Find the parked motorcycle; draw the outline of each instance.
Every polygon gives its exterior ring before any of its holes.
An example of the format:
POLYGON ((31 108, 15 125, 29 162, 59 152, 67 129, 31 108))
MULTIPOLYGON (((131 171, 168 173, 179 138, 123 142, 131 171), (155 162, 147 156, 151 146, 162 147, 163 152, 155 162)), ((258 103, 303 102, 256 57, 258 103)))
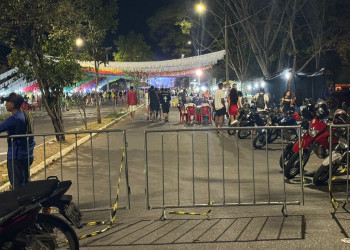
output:
MULTIPOLYGON (((312 119, 316 116, 315 109, 315 105, 312 99, 305 99, 303 103, 304 103, 304 105, 301 109, 301 116, 299 120, 296 125, 300 125, 302 128, 302 132, 301 136, 303 137, 305 135, 309 128, 309 124, 312 119)), ((286 135, 283 131, 282 133, 283 139, 291 139, 289 143, 288 142, 280 158, 280 166, 281 168, 286 167, 287 164, 290 159, 293 155, 294 153, 293 148, 294 144, 298 141, 298 134, 297 136, 293 138, 291 133, 289 138, 288 131, 286 135)), ((293 117, 295 119, 294 114, 293 117)))
MULTIPOLYGON (((316 116, 311 120, 308 132, 302 137, 302 146, 301 144, 302 152, 302 158, 303 168, 307 163, 312 152, 314 152, 318 157, 322 159, 328 156, 328 148, 329 144, 328 139, 329 133, 327 129, 327 123, 326 123, 329 112, 327 108, 325 103, 323 103, 318 105, 316 112, 316 116)), ((292 149, 294 153, 291 157, 286 165, 284 173, 286 178, 291 179, 298 175, 300 171, 299 154, 299 141, 296 141, 292 149)), ((334 140, 332 143, 336 143, 338 141, 334 140)))
MULTIPOLYGON (((334 134, 339 137, 338 142, 332 154, 332 176, 337 175, 347 169, 347 160, 349 152, 349 144, 347 132, 347 129, 343 128, 338 128, 334 134)), ((330 157, 328 156, 323 162, 321 166, 318 169, 313 177, 313 183, 318 186, 323 184, 327 181, 329 177, 330 163, 330 157)), ((341 109, 335 111, 333 122, 335 124, 344 124, 349 123, 348 117, 345 111, 341 109)))
MULTIPOLYGON (((274 142, 278 137, 278 130, 276 129, 261 129, 260 131, 259 129, 257 136, 254 138, 253 143, 253 147, 257 149, 260 149, 266 145, 266 140, 269 144, 270 143, 274 142)), ((266 120, 266 125, 264 126, 268 126, 277 125, 278 117, 276 110, 270 110, 270 111, 263 120, 266 120)))
POLYGON ((79 244, 77 235, 68 222, 79 228, 81 227, 81 220, 82 214, 72 201, 72 195, 64 195, 71 185, 71 181, 64 181, 60 182, 56 177, 49 177, 48 180, 31 182, 20 188, 0 194, 0 200, 5 201, 0 206, 0 249, 54 249, 58 248, 75 249, 79 249, 79 244), (50 214, 52 207, 56 207, 60 213, 66 220, 50 214))
MULTIPOLYGON (((246 127, 263 126, 267 123, 262 119, 263 115, 257 112, 252 109, 245 109, 240 111, 238 120, 239 122, 234 123, 233 126, 240 127, 246 127)), ((251 130, 239 130, 238 133, 238 138, 243 139, 248 138, 251 134, 251 130)), ((228 130, 228 131, 229 135, 236 132, 229 132, 230 131, 236 131, 234 130, 228 130)))

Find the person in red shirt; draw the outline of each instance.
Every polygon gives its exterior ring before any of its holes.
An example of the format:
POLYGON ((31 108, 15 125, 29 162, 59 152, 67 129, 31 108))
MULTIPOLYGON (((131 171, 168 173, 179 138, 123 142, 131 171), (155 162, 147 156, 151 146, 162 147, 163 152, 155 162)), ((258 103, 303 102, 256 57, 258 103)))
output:
POLYGON ((129 109, 129 111, 131 115, 131 119, 134 120, 135 113, 137 102, 137 98, 136 93, 137 92, 133 91, 133 86, 130 86, 130 90, 127 94, 127 102, 129 109))

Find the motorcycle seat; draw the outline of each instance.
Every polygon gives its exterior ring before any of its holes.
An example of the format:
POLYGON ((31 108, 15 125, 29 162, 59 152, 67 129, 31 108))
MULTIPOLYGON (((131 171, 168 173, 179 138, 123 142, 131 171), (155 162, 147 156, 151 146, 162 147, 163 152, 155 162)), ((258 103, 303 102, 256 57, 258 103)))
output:
POLYGON ((11 192, 6 192, 0 193, 0 202, 1 200, 0 207, 0 218, 4 217, 5 216, 11 212, 19 208, 20 207, 17 201, 17 197, 18 196, 14 195, 13 191, 9 191, 11 192))
POLYGON ((26 185, 15 190, 13 191, 17 192, 17 198, 19 205, 23 205, 30 204, 42 198, 49 196, 53 191, 55 189, 58 187, 60 182, 56 179, 48 179, 50 180, 45 180, 33 181, 26 184, 26 185))
POLYGON ((15 210, 22 206, 34 203, 36 201, 51 194, 53 190, 57 188, 59 184, 59 181, 55 179, 45 180, 29 182, 24 186, 11 191, 0 193, 0 218, 6 215, 10 212, 15 210))

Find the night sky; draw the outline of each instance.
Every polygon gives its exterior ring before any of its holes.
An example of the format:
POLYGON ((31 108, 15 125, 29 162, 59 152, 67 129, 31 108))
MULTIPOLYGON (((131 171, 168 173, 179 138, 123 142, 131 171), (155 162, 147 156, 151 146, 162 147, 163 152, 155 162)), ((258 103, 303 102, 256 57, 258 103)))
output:
POLYGON ((147 19, 153 15, 160 8, 167 4, 168 0, 118 0, 119 10, 118 15, 119 23, 118 28, 116 34, 110 34, 106 37, 105 46, 112 46, 115 51, 115 47, 113 41, 117 39, 118 35, 127 35, 130 31, 134 31, 135 33, 139 33, 143 34, 147 43, 151 45, 152 49, 156 54, 156 58, 160 58, 160 50, 157 45, 157 43, 150 39, 149 34, 149 29, 147 23, 147 19))
MULTIPOLYGON (((132 31, 143 34, 147 43, 151 45, 152 49, 156 54, 156 59, 161 59, 160 50, 157 45, 157 43, 151 40, 148 34, 149 30, 147 23, 147 19, 153 15, 159 8, 165 6, 169 0, 118 0, 119 10, 117 18, 119 19, 119 23, 118 28, 116 34, 108 34, 104 44, 102 46, 113 47, 112 52, 115 52, 115 46, 113 42, 120 35, 125 35, 132 31)), ((6 55, 9 53, 9 49, 4 46, 0 42, 0 58, 5 59, 6 55)), ((109 58, 112 58, 111 54, 109 58)))

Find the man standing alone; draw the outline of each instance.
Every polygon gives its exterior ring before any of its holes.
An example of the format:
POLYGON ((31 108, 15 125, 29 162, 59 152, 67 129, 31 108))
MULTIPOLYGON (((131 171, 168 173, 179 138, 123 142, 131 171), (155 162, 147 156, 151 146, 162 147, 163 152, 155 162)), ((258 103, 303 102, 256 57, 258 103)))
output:
POLYGON ((130 89, 130 91, 128 91, 127 96, 127 103, 129 107, 129 113, 130 111, 132 121, 134 120, 135 112, 136 111, 137 99, 136 92, 133 91, 133 86, 131 86, 130 89))
MULTIPOLYGON (((217 90, 216 91, 214 95, 214 101, 213 103, 215 111, 215 125, 217 129, 218 126, 222 127, 224 122, 224 116, 226 113, 225 102, 224 97, 225 99, 225 94, 223 90, 222 91, 223 85, 223 83, 219 83, 218 86, 219 89, 217 90)), ((218 133, 222 133, 222 131, 217 131, 218 133)))
MULTIPOLYGON (((35 144, 33 136, 29 136, 27 141, 27 137, 8 138, 7 166, 9 179, 13 189, 23 186, 30 181, 30 171, 29 169, 33 161, 33 151, 35 144)), ((30 114, 26 112, 21 111, 21 107, 24 102, 24 98, 22 96, 12 92, 8 97, 4 99, 6 102, 6 110, 13 115, 0 124, 0 132, 5 132, 7 130, 8 136, 26 134, 33 134, 33 122, 30 114)))

